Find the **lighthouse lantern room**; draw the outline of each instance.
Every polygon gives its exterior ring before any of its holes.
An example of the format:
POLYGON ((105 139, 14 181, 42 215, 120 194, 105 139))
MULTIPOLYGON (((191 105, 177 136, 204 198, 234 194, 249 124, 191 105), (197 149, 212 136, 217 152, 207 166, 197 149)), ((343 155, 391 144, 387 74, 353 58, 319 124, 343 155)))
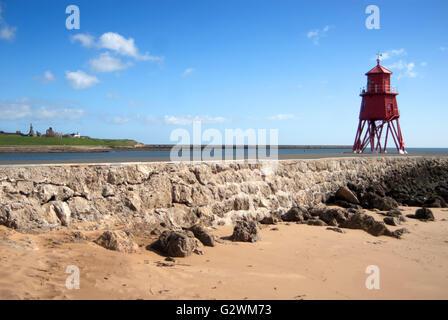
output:
POLYGON ((353 147, 353 152, 358 153, 363 153, 370 144, 370 152, 387 152, 386 149, 389 136, 391 137, 399 153, 406 153, 399 122, 399 112, 396 97, 398 94, 397 90, 390 85, 390 77, 392 72, 380 65, 380 54, 378 54, 377 65, 367 73, 367 86, 361 90, 361 95, 362 99, 359 117, 359 123, 353 147))

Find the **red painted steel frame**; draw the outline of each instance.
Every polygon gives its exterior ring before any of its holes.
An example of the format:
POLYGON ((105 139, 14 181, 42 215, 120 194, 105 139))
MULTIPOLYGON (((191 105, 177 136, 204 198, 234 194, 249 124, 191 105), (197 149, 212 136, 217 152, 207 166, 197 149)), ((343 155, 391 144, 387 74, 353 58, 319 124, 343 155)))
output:
POLYGON ((399 116, 398 106, 396 100, 398 93, 394 91, 390 85, 390 75, 393 73, 380 65, 380 60, 378 57, 377 62, 377 66, 372 69, 366 74, 368 78, 367 88, 363 89, 361 94, 362 100, 358 127, 353 148, 353 152, 358 153, 363 153, 370 144, 370 152, 387 152, 387 145, 389 134, 391 135, 396 147, 397 151, 401 153, 406 153, 403 139, 399 122, 399 116), (385 133, 383 138, 383 132, 385 128, 385 133))
POLYGON ((354 143, 353 150, 356 153, 361 153, 365 151, 370 144, 370 152, 388 152, 386 150, 389 133, 392 137, 398 152, 405 153, 405 149, 398 118, 388 120, 380 120, 376 121, 372 120, 360 120, 354 143), (382 135, 385 127, 386 127, 386 131, 384 135, 384 140, 382 135))

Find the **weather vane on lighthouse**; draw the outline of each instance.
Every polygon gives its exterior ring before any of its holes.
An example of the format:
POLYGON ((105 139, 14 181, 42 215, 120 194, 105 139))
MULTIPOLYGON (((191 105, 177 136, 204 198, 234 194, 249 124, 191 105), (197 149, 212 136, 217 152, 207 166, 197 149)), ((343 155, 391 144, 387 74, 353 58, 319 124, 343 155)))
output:
POLYGON ((382 55, 382 53, 378 52, 377 55, 377 64, 380 64, 381 59, 382 55))
POLYGON ((395 89, 390 86, 390 75, 393 73, 380 64, 380 58, 383 54, 377 53, 377 65, 366 74, 368 79, 367 83, 367 87, 363 89, 360 95, 362 99, 359 119, 359 123, 352 152, 361 153, 370 145, 370 151, 387 152, 386 148, 390 132, 398 152, 403 154, 406 153, 399 122, 399 112, 396 97, 398 94, 395 89), (382 134, 385 129, 384 137, 382 134))

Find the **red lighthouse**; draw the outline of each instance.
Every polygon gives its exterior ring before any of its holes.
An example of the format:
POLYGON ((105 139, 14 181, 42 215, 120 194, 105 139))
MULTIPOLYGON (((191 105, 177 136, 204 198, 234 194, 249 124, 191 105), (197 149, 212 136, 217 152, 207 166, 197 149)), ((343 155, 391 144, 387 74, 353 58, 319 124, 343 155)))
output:
POLYGON ((360 96, 362 97, 358 128, 355 139, 353 150, 356 153, 363 153, 370 143, 370 151, 387 152, 386 148, 388 140, 389 132, 399 153, 406 153, 399 123, 399 112, 396 97, 398 94, 395 89, 390 86, 390 76, 392 72, 380 65, 380 60, 378 56, 377 65, 366 74, 368 79, 367 87, 362 89, 360 96), (383 131, 385 131, 384 137, 382 137, 383 131))

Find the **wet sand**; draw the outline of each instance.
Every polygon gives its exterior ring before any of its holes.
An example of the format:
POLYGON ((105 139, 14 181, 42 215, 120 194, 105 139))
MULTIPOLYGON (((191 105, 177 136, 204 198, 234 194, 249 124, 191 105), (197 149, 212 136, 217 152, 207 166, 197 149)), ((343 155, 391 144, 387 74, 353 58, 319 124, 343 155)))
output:
MULTIPOLYGON (((240 243, 225 241, 212 248, 203 246, 204 255, 195 255, 185 258, 176 258, 175 262, 166 262, 163 257, 144 248, 155 239, 137 237, 137 243, 141 245, 137 253, 126 254, 104 249, 91 241, 99 237, 100 231, 83 231, 89 240, 77 243, 69 239, 72 231, 67 229, 40 235, 22 234, 0 225, 0 299, 448 299, 448 220, 448 209, 432 209, 436 218, 436 222, 425 222, 409 219, 402 226, 412 231, 401 239, 372 236, 361 230, 348 230, 343 234, 328 230, 324 227, 282 223, 275 226, 262 226, 262 241, 255 243, 240 243), (68 265, 76 265, 80 270, 80 290, 67 290, 65 283, 68 276, 65 272, 68 265), (380 290, 368 290, 365 285, 368 265, 377 265, 380 270, 380 290)), ((229 225, 213 231, 216 236, 229 236, 233 231, 229 225)), ((404 214, 413 213, 416 208, 404 208, 404 214)), ((370 213, 378 220, 383 217, 377 213, 370 213)))

